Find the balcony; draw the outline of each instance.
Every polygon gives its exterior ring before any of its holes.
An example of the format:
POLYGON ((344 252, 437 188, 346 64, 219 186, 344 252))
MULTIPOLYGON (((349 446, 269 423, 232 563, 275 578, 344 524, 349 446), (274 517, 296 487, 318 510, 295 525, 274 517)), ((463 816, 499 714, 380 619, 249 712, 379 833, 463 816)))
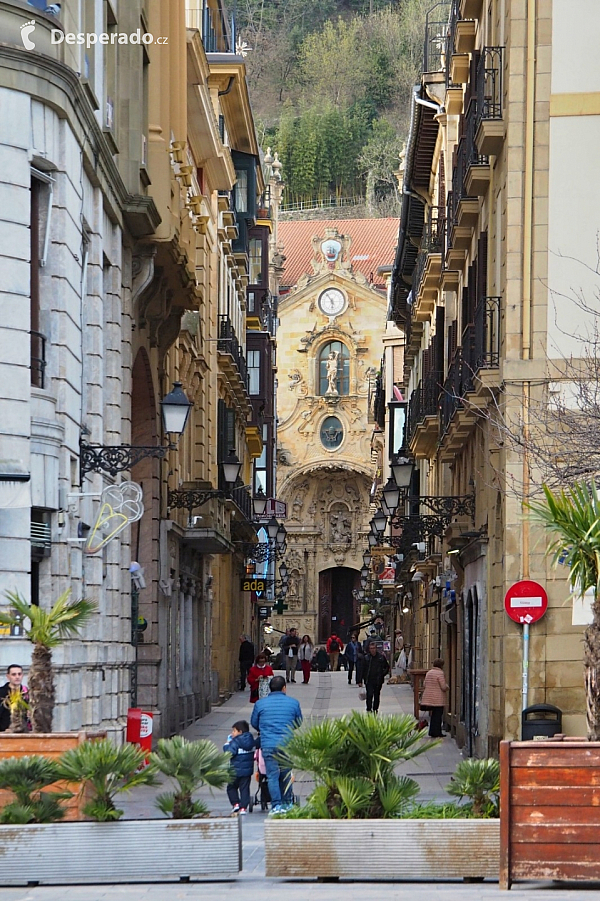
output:
MULTIPOLYGON (((477 222, 480 204, 478 196, 468 193, 472 181, 467 182, 467 175, 474 166, 485 166, 487 161, 474 155, 474 144, 472 138, 472 128, 469 124, 460 139, 456 149, 452 177, 452 191, 448 193, 447 204, 446 268, 451 269, 461 268, 471 244, 473 229, 477 222)), ((471 103, 470 112, 475 108, 471 103)), ((467 116, 468 124, 472 120, 467 116)))
POLYGON ((445 207, 435 206, 429 209, 421 242, 421 246, 413 274, 412 292, 416 319, 422 321, 429 319, 434 307, 438 292, 445 238, 445 207))
POLYGON ((198 30, 206 53, 235 53, 234 41, 230 35, 236 31, 233 18, 231 24, 227 22, 220 2, 217 8, 209 6, 208 0, 187 0, 185 12, 186 27, 198 30))
POLYGON ((416 458, 429 458, 434 454, 439 434, 439 421, 440 411, 439 402, 441 387, 439 373, 434 372, 428 374, 419 384, 418 388, 411 395, 408 412, 407 436, 411 452, 416 458))
POLYGON ((443 73, 445 66, 446 43, 450 3, 444 0, 428 11, 426 16, 423 67, 423 72, 427 74, 443 73))
POLYGON ((248 406, 248 377, 245 357, 234 330, 230 318, 225 315, 219 315, 219 332, 217 346, 221 364, 231 379, 233 385, 237 387, 236 395, 243 402, 244 406, 248 406))
POLYGON ((485 155, 498 155, 501 150, 505 135, 505 124, 503 118, 503 47, 484 47, 477 67, 476 80, 477 114, 474 137, 478 153, 485 155))
POLYGON ((469 77, 469 53, 459 49, 459 40, 462 34, 460 7, 459 0, 452 0, 449 18, 446 42, 446 89, 461 86, 467 82, 469 77))
POLYGON ((469 19, 478 19, 482 13, 483 0, 460 0, 459 5, 459 11, 462 18, 469 19))
POLYGON ((458 347, 444 383, 441 400, 440 423, 441 442, 443 446, 442 459, 450 459, 461 448, 476 419, 479 405, 487 405, 490 394, 497 386, 500 357, 500 317, 501 297, 487 296, 479 299, 475 309, 474 322, 464 328, 462 338, 462 345, 458 347))
POLYGON ((480 153, 475 140, 475 135, 479 120, 477 101, 471 100, 464 122, 465 129, 463 137, 464 145, 463 151, 466 157, 465 188, 468 195, 474 197, 484 196, 487 192, 490 183, 491 171, 489 157, 480 153))

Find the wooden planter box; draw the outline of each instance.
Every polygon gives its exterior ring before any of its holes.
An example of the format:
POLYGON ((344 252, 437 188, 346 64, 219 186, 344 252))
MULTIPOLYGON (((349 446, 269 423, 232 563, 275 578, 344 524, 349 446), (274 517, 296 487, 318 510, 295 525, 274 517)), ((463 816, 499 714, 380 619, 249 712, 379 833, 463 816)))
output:
MULTIPOLYGON (((65 733, 0 733, 0 758, 31 756, 38 755, 53 759, 60 757, 65 751, 78 746, 85 741, 106 738, 106 732, 93 732, 81 731, 65 733)), ((68 789, 73 792, 75 796, 64 804, 66 812, 65 817, 67 821, 85 819, 80 808, 85 801, 76 796, 79 790, 79 784, 61 782, 49 787, 47 791, 68 789)), ((4 806, 14 798, 12 792, 0 789, 0 808, 4 806)))
POLYGON ((600 879, 600 742, 567 739, 559 740, 555 738, 550 741, 500 742, 501 779, 501 849, 500 888, 509 889, 514 880, 580 880, 591 881, 600 879))
POLYGON ((499 866, 499 820, 274 820, 265 822, 266 875, 272 877, 295 877, 409 880, 423 878, 428 880, 498 878, 499 866))
POLYGON ((241 827, 238 817, 194 820, 135 820, 110 823, 60 823, 18 826, 0 826, 0 852, 5 862, 14 862, 1 868, 0 886, 10 886, 37 883, 44 885, 135 883, 167 881, 187 881, 207 877, 235 875, 241 870, 241 827))

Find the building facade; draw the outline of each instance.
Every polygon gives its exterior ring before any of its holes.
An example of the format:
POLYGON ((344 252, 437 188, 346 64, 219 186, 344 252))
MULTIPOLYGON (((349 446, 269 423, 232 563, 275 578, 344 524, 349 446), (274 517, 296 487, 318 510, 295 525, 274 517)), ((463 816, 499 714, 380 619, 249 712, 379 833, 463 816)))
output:
POLYGON ((420 496, 411 510, 423 523, 434 507, 443 519, 399 569, 397 580, 416 665, 428 667, 436 656, 444 656, 450 685, 448 720, 453 733, 470 755, 496 754, 501 738, 519 738, 523 705, 548 702, 562 709, 564 732, 582 735, 585 727, 581 643, 582 630, 563 573, 552 569, 545 555, 545 538, 527 516, 527 506, 545 475, 528 449, 532 431, 552 409, 552 392, 565 392, 566 360, 585 357, 586 340, 592 333, 597 281, 598 196, 592 173, 592 151, 599 126, 598 70, 584 58, 576 73, 570 66, 575 24, 599 18, 593 3, 563 4, 549 0, 506 4, 497 0, 458 0, 436 6, 428 16, 423 77, 414 92, 410 133, 403 161, 404 197, 392 283, 391 316, 406 332, 403 389, 409 402, 404 451, 417 461, 410 494, 420 496), (549 594, 549 612, 531 627, 528 695, 523 698, 523 627, 506 616, 503 599, 510 585, 524 578, 543 584, 549 594))
MULTIPOLYGON (((7 311, 0 328, 2 379, 0 442, 0 591, 14 590, 47 607, 65 588, 96 600, 100 609, 81 639, 68 642, 55 652, 58 676, 57 729, 99 726, 120 737, 128 706, 137 703, 154 714, 156 734, 169 734, 192 722, 235 685, 239 632, 252 630, 254 611, 237 578, 244 573, 244 542, 255 540, 251 496, 254 459, 273 458, 273 430, 263 433, 264 406, 274 424, 274 363, 265 366, 260 395, 251 400, 246 354, 246 331, 269 348, 274 348, 274 301, 268 287, 271 209, 265 189, 280 182, 278 171, 263 174, 246 85, 244 59, 236 54, 234 27, 221 2, 65 2, 46 13, 39 2, 2 1, 1 104, 8 126, 3 131, 3 289, 7 311), (160 402, 179 381, 192 407, 181 438, 164 432, 160 402), (255 288, 263 290, 256 314, 247 322, 251 240, 255 234, 266 249, 255 288), (51 31, 108 35, 107 41, 51 42, 51 31), (241 466, 236 485, 226 483, 222 466, 232 450, 241 466)), ((28 662, 31 648, 17 636, 4 635, 0 644, 1 663, 28 662)))
POLYGON ((286 256, 279 303, 278 380, 277 498, 286 503, 288 591, 283 609, 271 619, 276 630, 294 626, 320 643, 336 630, 345 643, 351 627, 361 619, 358 595, 364 536, 368 530, 371 484, 370 451, 373 426, 369 416, 369 399, 377 374, 380 334, 385 322, 386 293, 377 269, 392 258, 396 227, 394 220, 346 220, 342 223, 322 221, 280 222, 279 235, 286 256))

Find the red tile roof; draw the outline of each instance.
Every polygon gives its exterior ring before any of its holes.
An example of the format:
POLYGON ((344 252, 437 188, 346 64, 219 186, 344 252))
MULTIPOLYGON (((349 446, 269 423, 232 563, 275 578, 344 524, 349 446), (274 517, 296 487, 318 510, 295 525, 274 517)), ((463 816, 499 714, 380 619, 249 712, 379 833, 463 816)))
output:
POLYGON ((303 274, 313 275, 311 261, 315 253, 311 242, 313 235, 324 236, 326 228, 336 228, 340 234, 349 235, 352 240, 349 251, 353 269, 360 272, 370 279, 372 274, 374 284, 384 286, 384 280, 376 274, 379 267, 393 265, 398 237, 399 220, 395 218, 371 218, 365 219, 331 220, 319 219, 278 222, 278 238, 283 247, 283 252, 286 258, 285 269, 281 283, 282 288, 294 287, 303 274))

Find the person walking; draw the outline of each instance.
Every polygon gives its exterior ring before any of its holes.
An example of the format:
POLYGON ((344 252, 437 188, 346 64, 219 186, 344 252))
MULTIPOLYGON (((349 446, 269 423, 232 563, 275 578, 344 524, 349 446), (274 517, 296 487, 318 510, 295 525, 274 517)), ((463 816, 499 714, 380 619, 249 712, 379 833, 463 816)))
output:
POLYGON ((366 692, 366 708, 367 712, 372 711, 378 713, 380 702, 380 694, 384 681, 385 676, 389 670, 389 665, 385 656, 377 651, 377 646, 375 641, 371 641, 368 646, 368 650, 364 660, 363 676, 366 692))
POLYGON ((354 670, 356 670, 355 681, 358 686, 362 683, 362 664, 364 656, 362 648, 359 642, 357 633, 352 633, 351 638, 346 647, 345 653, 348 664, 348 684, 352 684, 352 677, 354 670))
POLYGON ((323 646, 319 646, 316 650, 315 654, 318 672, 326 672, 329 664, 329 657, 326 650, 323 646))
POLYGON ((314 647, 309 635, 304 635, 299 646, 298 658, 300 662, 303 674, 303 684, 308 684, 310 679, 311 665, 314 653, 314 647))
POLYGON ((300 642, 296 628, 290 628, 289 633, 283 644, 283 650, 285 662, 286 676, 286 682, 296 682, 295 675, 297 667, 299 646, 300 642))
POLYGON ((334 631, 326 642, 326 649, 329 656, 330 666, 332 672, 337 671, 340 652, 343 651, 343 643, 334 631))
POLYGON ((245 690, 248 673, 254 662, 255 658, 255 647, 246 634, 242 634, 239 639, 240 643, 239 655, 240 673, 240 690, 243 691, 245 690))
POLYGON ((250 702, 254 703, 259 700, 259 696, 266 696, 269 691, 269 683, 274 674, 273 668, 267 662, 266 654, 262 652, 257 655, 254 665, 251 668, 248 674, 248 682, 250 686, 250 702))
POLYGON ((443 671, 444 659, 438 658, 433 661, 433 666, 425 675, 420 705, 424 709, 430 709, 430 716, 429 737, 435 738, 444 737, 442 729, 442 721, 448 688, 443 671))
POLYGON ((232 806, 232 813, 246 814, 250 803, 250 783, 254 770, 254 756, 255 740, 249 730, 249 725, 247 721, 241 720, 233 724, 231 732, 222 750, 230 753, 232 758, 231 762, 235 777, 227 786, 227 794, 232 806))
POLYGON ((302 713, 300 705, 296 699, 286 696, 286 683, 282 676, 275 676, 271 681, 271 693, 256 703, 251 716, 251 726, 260 733, 260 747, 264 759, 271 802, 271 813, 279 813, 293 805, 293 796, 291 770, 280 758, 278 754, 292 730, 302 723, 302 713))

